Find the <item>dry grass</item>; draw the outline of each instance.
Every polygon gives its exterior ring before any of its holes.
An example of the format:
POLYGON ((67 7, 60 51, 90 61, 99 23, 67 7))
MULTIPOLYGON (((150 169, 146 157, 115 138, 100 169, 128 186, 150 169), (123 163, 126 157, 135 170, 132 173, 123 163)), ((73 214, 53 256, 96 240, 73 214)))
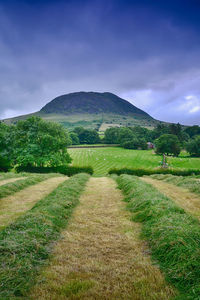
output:
POLYGON ((159 190, 168 197, 172 199, 181 207, 186 211, 199 218, 200 220, 200 197, 195 194, 188 191, 188 190, 181 187, 178 187, 172 184, 157 180, 150 177, 144 177, 140 179, 142 179, 146 182, 151 184, 159 190))
POLYGON ((13 221, 27 210, 31 209, 36 202, 51 192, 61 183, 65 180, 66 180, 66 176, 61 176, 63 177, 54 177, 32 186, 26 188, 18 192, 13 195, 3 198, 0 201, 0 228, 2 228, 6 226, 13 221))
POLYGON ((81 203, 76 210, 67 230, 63 232, 62 238, 55 247, 50 265, 44 271, 41 275, 37 284, 31 292, 31 299, 47 299, 51 300, 76 299, 130 299, 134 300, 169 299, 174 295, 173 289, 167 285, 161 273, 157 267, 152 265, 147 246, 139 239, 140 229, 140 224, 131 222, 129 212, 125 211, 125 204, 121 201, 123 198, 120 191, 116 189, 116 184, 112 179, 106 178, 91 178, 84 193, 80 199, 81 203))
POLYGON ((16 177, 18 178, 13 178, 2 180, 0 182, 0 186, 13 182, 18 181, 16 180, 26 179, 26 177, 16 177))

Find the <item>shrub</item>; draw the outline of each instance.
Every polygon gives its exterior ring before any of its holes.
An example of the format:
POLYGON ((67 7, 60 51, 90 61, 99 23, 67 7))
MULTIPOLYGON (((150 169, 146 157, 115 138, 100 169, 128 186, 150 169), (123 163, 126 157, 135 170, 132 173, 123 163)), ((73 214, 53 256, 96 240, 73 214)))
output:
POLYGON ((93 173, 94 172, 92 167, 88 166, 83 167, 73 166, 68 166, 62 165, 64 166, 50 167, 35 167, 28 165, 30 166, 20 166, 16 167, 16 171, 18 172, 22 172, 41 173, 60 173, 68 176, 72 176, 79 173, 86 173, 92 175, 93 173))

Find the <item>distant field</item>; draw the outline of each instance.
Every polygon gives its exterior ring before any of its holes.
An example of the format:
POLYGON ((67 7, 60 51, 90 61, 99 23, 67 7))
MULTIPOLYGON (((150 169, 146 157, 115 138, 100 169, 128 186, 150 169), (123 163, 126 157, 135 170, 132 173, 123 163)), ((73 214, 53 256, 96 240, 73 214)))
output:
MULTIPOLYGON (((92 166, 94 169, 94 175, 99 176, 107 174, 108 170, 115 167, 118 168, 128 167, 131 168, 137 168, 141 167, 146 168, 155 168, 160 166, 161 156, 154 154, 152 150, 129 150, 117 147, 111 147, 109 148, 81 149, 70 149, 68 150, 70 154, 73 159, 73 165, 83 166, 88 165, 92 166)), ((188 156, 183 152, 178 158, 170 157, 168 158, 168 162, 171 167, 186 168, 200 168, 200 158, 192 158, 188 156)))

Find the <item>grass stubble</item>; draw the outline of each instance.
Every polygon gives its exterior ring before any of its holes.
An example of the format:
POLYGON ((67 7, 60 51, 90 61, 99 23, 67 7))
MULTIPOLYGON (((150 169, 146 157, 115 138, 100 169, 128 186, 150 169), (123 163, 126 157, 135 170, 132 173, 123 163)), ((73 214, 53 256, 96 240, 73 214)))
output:
POLYGON ((116 182, 110 178, 91 178, 84 193, 81 195, 80 204, 75 211, 67 229, 62 234, 62 238, 55 246, 49 266, 42 272, 36 285, 32 290, 30 296, 31 299, 47 299, 51 300, 76 299, 122 299, 147 300, 156 299, 160 300, 169 299, 175 294, 174 290, 166 283, 159 269, 151 261, 148 248, 144 242, 139 238, 140 230, 140 224, 134 223, 130 220, 130 213, 126 210, 122 201, 123 197, 120 191, 116 189, 116 182))
POLYGON ((45 180, 41 182, 28 187, 10 196, 1 199, 0 202, 0 229, 4 228, 6 226, 26 211, 32 208, 35 203, 50 193, 61 183, 67 179, 67 177, 65 176, 59 176, 61 177, 56 176, 45 180))
POLYGON ((51 252, 54 242, 59 238, 61 230, 66 227, 69 219, 75 206, 78 204, 80 194, 83 190, 86 183, 89 177, 87 174, 80 174, 72 177, 62 183, 51 193, 36 203, 33 208, 20 217, 13 223, 8 226, 0 232, 0 299, 29 299, 28 291, 34 283, 41 267, 44 266, 51 252))
POLYGON ((157 263, 165 274, 167 281, 173 284, 178 290, 180 294, 175 298, 182 300, 190 299, 195 300, 200 299, 200 225, 199 220, 186 213, 183 209, 178 206, 169 198, 161 193, 154 187, 150 184, 145 182, 137 177, 128 175, 121 175, 116 179, 119 186, 126 195, 127 207, 132 213, 132 220, 143 223, 141 237, 148 241, 151 251, 153 260, 157 263))

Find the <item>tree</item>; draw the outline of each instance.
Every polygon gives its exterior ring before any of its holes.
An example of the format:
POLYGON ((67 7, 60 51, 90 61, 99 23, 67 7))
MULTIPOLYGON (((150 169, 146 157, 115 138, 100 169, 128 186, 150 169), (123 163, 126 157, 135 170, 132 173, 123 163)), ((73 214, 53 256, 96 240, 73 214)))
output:
POLYGON ((155 142, 156 148, 156 153, 159 154, 168 154, 166 155, 173 154, 171 155, 178 156, 180 153, 181 149, 180 147, 180 143, 177 136, 172 134, 163 134, 158 139, 157 138, 155 142))
POLYGON ((200 135, 196 136, 195 137, 195 138, 189 141, 186 145, 186 149, 190 154, 192 156, 200 157, 200 135))
POLYGON ((106 129, 105 133, 104 138, 105 143, 110 144, 118 144, 119 142, 119 134, 120 128, 116 127, 114 127, 106 129))
POLYGON ((194 137, 196 135, 200 135, 200 126, 196 125, 188 127, 183 131, 186 132, 191 138, 194 137))
POLYGON ((129 140, 123 141, 125 142, 121 145, 125 148, 128 149, 137 149, 146 150, 147 148, 147 144, 145 139, 143 138, 139 138, 135 137, 129 140))
POLYGON ((10 126, 7 125, 2 122, 0 122, 0 170, 5 171, 7 171, 12 165, 12 160, 14 149, 15 131, 15 126, 12 125, 10 126))
POLYGON ((67 131, 59 124, 45 121, 38 117, 31 117, 24 121, 19 121, 16 126, 15 139, 15 144, 14 146, 15 150, 13 156, 16 164, 25 166, 29 165, 38 167, 53 166, 57 166, 65 164, 71 162, 71 158, 67 152, 67 146, 71 144, 71 140, 69 136, 67 131))
POLYGON ((74 132, 70 132, 70 134, 69 134, 72 141, 72 145, 79 145, 80 143, 78 135, 74 132))
POLYGON ((120 129, 119 127, 119 132, 118 137, 120 145, 123 145, 124 142, 130 140, 134 138, 134 134, 130 128, 125 127, 121 127, 120 129))

